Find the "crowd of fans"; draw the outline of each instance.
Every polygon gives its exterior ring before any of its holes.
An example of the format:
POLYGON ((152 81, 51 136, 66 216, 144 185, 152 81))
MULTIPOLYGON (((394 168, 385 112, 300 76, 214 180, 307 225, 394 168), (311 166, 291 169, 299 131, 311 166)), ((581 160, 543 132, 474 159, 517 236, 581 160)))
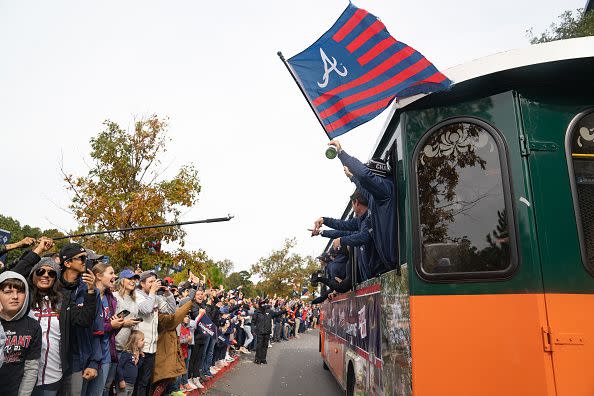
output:
POLYGON ((104 395, 160 396, 202 389, 219 371, 236 359, 239 353, 248 354, 255 352, 254 364, 267 364, 266 353, 272 343, 286 341, 315 326, 318 320, 319 310, 303 302, 300 296, 281 298, 246 298, 240 288, 233 290, 211 287, 207 279, 188 272, 187 280, 175 286, 171 278, 160 279, 156 272, 127 268, 116 274, 113 267, 103 261, 103 257, 77 243, 68 243, 58 253, 48 254, 55 244, 50 238, 42 237, 38 240, 29 238, 12 245, 0 246, 0 256, 11 249, 33 246, 0 273, 0 393, 7 396, 104 395))
POLYGON ((364 164, 345 153, 337 141, 330 141, 337 150, 347 176, 356 188, 351 197, 353 217, 346 220, 322 217, 316 220, 310 233, 332 239, 332 248, 319 257, 325 273, 312 273, 312 283, 321 282, 328 287, 310 304, 303 303, 299 295, 291 298, 246 298, 240 289, 211 288, 207 280, 188 272, 188 279, 176 286, 170 278, 159 279, 157 272, 126 268, 117 273, 102 257, 76 243, 68 243, 57 253, 49 254, 55 243, 49 238, 26 238, 19 242, 0 247, 0 257, 9 250, 33 246, 0 273, 0 393, 7 396, 110 395, 158 396, 204 388, 204 383, 235 359, 238 353, 248 354, 255 351, 254 364, 267 364, 266 355, 271 343, 284 341, 317 324, 320 309, 314 307, 333 294, 351 290, 357 281, 365 281, 397 267, 397 228, 395 224, 395 188, 386 163, 375 159, 364 164), (355 271, 350 263, 353 254, 356 264, 355 271))
POLYGON ((393 269, 399 270, 398 259, 398 228, 396 222, 396 191, 391 171, 386 161, 378 158, 370 160, 365 164, 345 152, 337 140, 333 140, 328 144, 335 147, 347 178, 354 184, 355 190, 350 199, 353 217, 345 220, 328 217, 321 217, 315 220, 313 228, 309 230, 312 236, 320 236, 332 239, 330 249, 319 257, 323 271, 313 273, 311 279, 313 284, 321 283, 326 286, 319 297, 312 301, 313 304, 319 304, 336 293, 343 293, 353 289, 356 283, 366 281, 393 269), (350 264, 352 255, 356 265, 356 274, 350 264))

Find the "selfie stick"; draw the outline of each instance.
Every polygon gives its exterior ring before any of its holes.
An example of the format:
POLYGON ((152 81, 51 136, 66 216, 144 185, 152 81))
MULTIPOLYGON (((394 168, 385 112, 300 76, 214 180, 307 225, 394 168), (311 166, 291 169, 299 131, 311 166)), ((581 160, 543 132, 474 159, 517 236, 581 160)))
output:
POLYGON ((227 217, 213 218, 191 221, 161 224, 145 226, 141 226, 107 230, 69 235, 65 236, 52 238, 54 241, 59 240, 71 238, 81 237, 93 235, 98 235, 111 233, 131 231, 158 228, 171 227, 194 224, 208 223, 223 222, 231 220, 235 216, 229 215, 227 217))

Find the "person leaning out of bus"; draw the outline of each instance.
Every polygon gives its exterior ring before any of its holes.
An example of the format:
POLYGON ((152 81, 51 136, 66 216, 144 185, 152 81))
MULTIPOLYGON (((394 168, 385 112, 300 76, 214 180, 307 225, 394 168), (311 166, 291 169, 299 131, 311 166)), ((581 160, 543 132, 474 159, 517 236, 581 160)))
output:
POLYGON ((314 228, 310 230, 312 236, 318 235, 330 238, 334 238, 333 247, 335 250, 339 250, 341 246, 361 247, 357 250, 358 258, 358 270, 361 280, 364 281, 373 277, 372 270, 378 266, 379 257, 374 246, 373 240, 371 236, 371 222, 368 213, 368 204, 367 197, 360 190, 356 190, 350 197, 353 210, 355 217, 347 220, 336 219, 328 217, 320 217, 314 223, 314 228), (322 224, 332 228, 332 230, 321 230, 322 224))
POLYGON ((334 146, 338 153, 338 157, 345 168, 345 174, 366 197, 369 203, 370 229, 374 231, 371 234, 379 258, 372 269, 373 277, 389 270, 396 268, 398 262, 396 243, 398 239, 395 226, 396 196, 395 186, 392 180, 390 170, 384 160, 377 158, 372 159, 365 164, 345 152, 338 140, 332 140, 328 144, 334 146))

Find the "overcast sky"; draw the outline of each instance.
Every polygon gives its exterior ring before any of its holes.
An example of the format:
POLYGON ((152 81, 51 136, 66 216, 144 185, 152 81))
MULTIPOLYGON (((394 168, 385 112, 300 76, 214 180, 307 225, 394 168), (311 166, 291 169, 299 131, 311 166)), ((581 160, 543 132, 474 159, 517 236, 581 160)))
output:
MULTIPOLYGON (((319 215, 340 216, 352 191, 338 160, 330 161, 324 157, 326 137, 276 53, 281 49, 287 58, 309 46, 334 23, 348 3, 344 0, 256 1, 13 1, 0 0, 0 135, 2 187, 0 213, 16 218, 23 224, 48 228, 72 229, 76 225, 72 216, 64 211, 70 200, 58 168, 62 155, 66 170, 77 175, 87 174, 89 139, 100 131, 106 118, 128 127, 138 117, 154 113, 171 118, 169 135, 173 140, 162 162, 172 175, 184 163, 194 163, 199 170, 203 188, 198 205, 183 213, 183 221, 232 214, 237 217, 228 223, 188 226, 188 248, 202 248, 214 259, 231 258, 236 270, 247 269, 260 257, 281 246, 284 238, 297 237, 299 253, 318 254, 327 241, 309 237, 306 230, 319 215)), ((525 31, 531 27, 540 33, 565 10, 583 7, 586 0, 501 0, 496 2, 427 0, 423 1, 363 0, 354 3, 381 18, 393 36, 420 51, 441 70, 485 55, 529 45, 525 31)), ((367 159, 387 117, 388 111, 341 138, 345 150, 363 160, 367 159)))

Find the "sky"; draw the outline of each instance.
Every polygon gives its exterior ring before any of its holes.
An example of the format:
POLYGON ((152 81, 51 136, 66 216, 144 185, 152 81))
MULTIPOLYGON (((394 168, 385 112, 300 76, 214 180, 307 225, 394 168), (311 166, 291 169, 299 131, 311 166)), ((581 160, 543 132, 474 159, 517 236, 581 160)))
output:
MULTIPOLYGON (((137 119, 152 114, 169 118, 169 136, 172 140, 162 162, 166 176, 173 176, 182 164, 193 163, 198 168, 202 189, 197 206, 182 211, 182 221, 233 214, 235 218, 227 223, 187 226, 187 248, 205 250, 215 261, 227 258, 234 262, 236 270, 243 270, 282 245, 285 238, 297 238, 297 254, 318 255, 327 242, 320 237, 311 238, 307 230, 319 216, 340 217, 353 188, 344 175, 339 161, 325 159, 326 136, 276 53, 280 50, 288 58, 309 46, 330 27, 349 3, 343 0, 257 1, 112 1, 90 2, 68 1, 0 1, 0 141, 2 185, 0 212, 32 226, 70 230, 77 225, 66 209, 71 199, 60 172, 61 162, 68 174, 85 175, 91 162, 89 139, 102 130, 102 122, 108 118, 127 128, 137 119)), ((495 2, 460 0, 447 2, 435 0, 415 1, 360 0, 354 4, 380 17, 393 36, 420 51, 441 70, 497 52, 529 46, 526 30, 542 31, 565 10, 583 7, 586 0, 502 0, 495 2)), ((388 110, 372 121, 339 138, 345 150, 365 162, 387 120, 388 110)))

